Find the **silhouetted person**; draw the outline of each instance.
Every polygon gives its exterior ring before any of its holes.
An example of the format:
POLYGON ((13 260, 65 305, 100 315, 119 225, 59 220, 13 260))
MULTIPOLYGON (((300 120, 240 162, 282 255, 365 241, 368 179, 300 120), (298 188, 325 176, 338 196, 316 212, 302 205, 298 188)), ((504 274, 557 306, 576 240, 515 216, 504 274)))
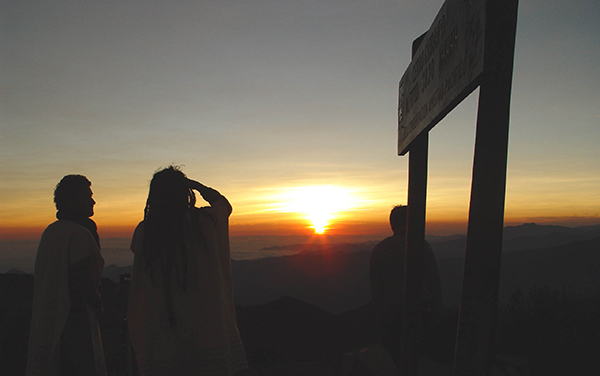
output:
MULTIPOLYGON (((393 232, 393 236, 386 238, 375 246, 372 252, 370 266, 370 279, 372 300, 377 315, 382 325, 383 334, 382 343, 394 358, 399 354, 399 345, 403 304, 404 266, 407 220, 407 206, 395 206, 390 213, 390 224, 393 232)), ((423 252, 423 319, 424 328, 429 327, 440 313, 442 300, 440 280, 435 258, 429 244, 425 241, 423 252)))
POLYGON ((171 166, 156 173, 152 179, 143 222, 138 225, 133 236, 131 249, 135 254, 128 313, 129 328, 140 375, 231 375, 247 368, 245 352, 237 327, 233 295, 228 226, 228 219, 232 209, 227 199, 215 190, 189 179, 177 168, 171 166), (196 208, 194 189, 209 203, 210 207, 196 208))
POLYGON ((89 218, 94 214, 95 202, 92 197, 91 183, 86 177, 79 175, 66 175, 56 186, 54 194, 58 220, 48 226, 42 235, 39 245, 35 264, 33 305, 30 332, 26 376, 49 375, 74 376, 85 375, 106 376, 106 371, 98 321, 102 308, 102 302, 99 290, 104 261, 100 252, 99 239, 95 222, 89 218))

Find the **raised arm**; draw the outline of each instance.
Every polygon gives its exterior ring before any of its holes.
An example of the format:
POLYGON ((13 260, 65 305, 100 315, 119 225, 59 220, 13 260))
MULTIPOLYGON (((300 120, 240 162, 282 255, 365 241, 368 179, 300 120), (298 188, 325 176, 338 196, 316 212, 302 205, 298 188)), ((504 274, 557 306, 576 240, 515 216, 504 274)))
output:
POLYGON ((227 199, 216 190, 205 185, 197 181, 188 178, 188 183, 190 188, 198 191, 203 198, 205 200, 211 204, 212 207, 214 204, 222 200, 226 203, 228 207, 231 207, 227 199))

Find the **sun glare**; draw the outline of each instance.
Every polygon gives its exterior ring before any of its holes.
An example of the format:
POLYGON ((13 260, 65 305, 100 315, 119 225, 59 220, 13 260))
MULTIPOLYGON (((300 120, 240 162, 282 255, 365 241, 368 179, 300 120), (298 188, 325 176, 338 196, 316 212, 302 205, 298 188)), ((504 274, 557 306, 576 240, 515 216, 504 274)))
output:
POLYGON ((341 211, 348 210, 355 206, 355 200, 346 189, 340 187, 330 186, 313 186, 307 187, 288 188, 282 196, 280 205, 280 211, 301 213, 311 224, 316 234, 321 234, 325 233, 331 221, 335 219, 341 211))

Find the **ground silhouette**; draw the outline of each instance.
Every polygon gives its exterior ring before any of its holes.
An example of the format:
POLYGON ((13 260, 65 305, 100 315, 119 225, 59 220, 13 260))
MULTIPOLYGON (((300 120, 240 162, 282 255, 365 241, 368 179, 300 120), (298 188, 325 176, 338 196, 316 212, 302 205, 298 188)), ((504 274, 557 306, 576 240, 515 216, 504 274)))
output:
MULTIPOLYGON (((354 284, 362 278, 358 275, 359 265, 368 260, 368 252, 343 254, 333 252, 326 255, 279 258, 234 263, 237 269, 237 283, 267 273, 254 287, 263 286, 270 288, 271 300, 259 303, 237 304, 238 324, 252 368, 266 375, 295 368, 300 375, 316 369, 322 374, 334 374, 340 370, 344 354, 376 342, 379 329, 373 317, 373 309, 363 297, 353 302, 354 308, 339 312, 327 311, 315 303, 327 296, 345 290, 345 299, 351 299, 354 284), (283 278, 287 272, 287 280, 299 280, 292 290, 279 289, 277 278, 283 278), (317 282, 307 283, 305 292, 300 291, 300 285, 320 273, 317 282), (309 299, 315 295, 321 298, 310 301, 285 293, 296 292, 309 299), (344 277, 354 273, 348 281, 333 281, 334 277, 344 277), (329 263, 338 263, 339 269, 327 269, 329 263), (267 275, 274 270, 280 270, 281 274, 267 275), (259 265, 254 271, 241 270, 259 265)), ((503 258, 501 288, 505 296, 499 307, 498 352, 527 360, 532 375, 545 375, 557 372, 582 375, 600 375, 600 262, 600 237, 542 249, 504 253, 503 258)), ((33 278, 30 274, 0 274, 0 361, 4 375, 24 375, 33 285, 33 278)), ((102 291, 105 307, 101 325, 107 362, 111 375, 127 375, 127 359, 124 317, 127 290, 124 284, 104 277, 102 291)), ((457 310, 448 304, 443 319, 436 327, 436 336, 429 340, 423 351, 440 364, 449 365, 452 361, 457 310)), ((462 266, 462 258, 445 258, 438 261, 445 291, 459 291, 462 266)), ((238 296, 245 290, 236 290, 238 296)))

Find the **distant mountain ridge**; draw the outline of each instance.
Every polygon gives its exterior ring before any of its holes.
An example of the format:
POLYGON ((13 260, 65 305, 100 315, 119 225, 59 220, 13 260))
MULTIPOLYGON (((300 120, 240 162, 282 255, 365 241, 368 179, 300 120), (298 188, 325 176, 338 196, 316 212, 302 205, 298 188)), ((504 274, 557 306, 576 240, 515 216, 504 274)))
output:
MULTIPOLYGON (((546 248, 504 253, 502 257, 499 298, 504 303, 516 288, 521 288, 525 293, 534 287, 548 287, 561 290, 564 288, 580 295, 592 295, 600 292, 600 237, 546 248)), ((447 258, 438 260, 438 264, 445 305, 452 307, 457 307, 460 300, 464 260, 460 258, 447 258)))
MULTIPOLYGON (((321 248, 317 245, 297 245, 280 247, 288 250, 292 247, 299 251, 295 255, 248 260, 232 260, 236 305, 251 306, 268 303, 284 296, 290 296, 315 305, 322 309, 335 313, 342 313, 364 305, 370 301, 369 273, 370 252, 376 241, 356 244, 332 244, 321 248)), ((531 223, 505 227, 505 239, 503 246, 501 285, 500 298, 505 299, 518 285, 526 289, 535 286, 550 285, 558 288, 565 284, 579 290, 592 287, 594 270, 598 269, 595 275, 600 275, 600 226, 589 226, 577 228, 541 225, 531 223)), ((458 306, 462 284, 462 273, 466 237, 449 236, 447 241, 440 237, 430 241, 437 259, 441 277, 445 304, 452 308, 458 306)), ((119 275, 131 272, 132 266, 122 267, 110 265, 105 268, 104 276, 118 282, 119 275)))
MULTIPOLYGON (((556 246, 563 245, 583 240, 589 240, 600 236, 600 225, 575 227, 570 227, 550 225, 539 225, 535 223, 526 223, 518 226, 508 226, 504 228, 502 249, 504 253, 546 248, 556 246)), ((429 241, 437 258, 463 258, 466 245, 466 235, 452 235, 447 237, 435 237, 429 241)))
MULTIPOLYGON (((359 250, 351 244, 337 247, 314 248, 289 256, 249 260, 233 260, 232 264, 238 323, 251 368, 273 370, 272 374, 293 374, 289 370, 305 369, 304 374, 318 374, 315 369, 334 375, 345 353, 378 342, 380 330, 371 304, 368 275, 370 250, 359 250)), ((504 338, 522 337, 531 353, 537 353, 547 342, 560 347, 560 355, 544 350, 542 361, 530 365, 538 367, 559 360, 571 367, 575 364, 593 368, 592 360, 597 358, 598 342, 564 342, 562 338, 597 338, 597 297, 600 292, 600 236, 588 238, 599 230, 599 225, 573 231, 559 226, 550 227, 529 224, 508 229, 504 244, 516 247, 503 253, 500 281, 500 311, 507 312, 505 304, 510 294, 519 287, 526 296, 533 287, 550 289, 550 296, 563 288, 576 293, 576 300, 564 302, 553 312, 555 300, 540 301, 545 313, 538 321, 527 321, 528 326, 537 323, 533 331, 524 331, 522 327, 514 327, 504 338), (571 358, 562 356, 565 343, 576 346, 573 353, 581 354, 587 362, 572 362, 571 358), (577 315, 565 323, 565 315, 578 312, 591 319, 580 321, 577 315), (519 247, 540 247, 544 244, 565 242, 570 239, 578 239, 569 243, 515 251, 519 247), (549 324, 541 339, 530 334, 549 324), (559 329, 574 335, 555 338, 559 329), (558 320, 545 323, 548 318, 558 320)), ((3 371, 8 374, 23 374, 27 358, 28 332, 30 321, 34 277, 13 268, 9 274, 0 274, 0 359, 3 371)), ((427 340, 428 345, 423 347, 429 356, 443 364, 451 365, 453 360, 458 306, 462 284, 463 258, 437 256, 446 309, 443 320, 437 325, 435 336, 427 340)), ((127 368, 119 359, 126 359, 118 340, 121 334, 127 289, 117 282, 120 275, 131 272, 132 266, 121 267, 113 264, 105 267, 102 290, 105 307, 102 325, 105 352, 118 355, 107 365, 114 375, 127 368)), ((457 237, 432 241, 432 246, 461 246, 457 237)), ((528 299, 527 304, 535 303, 535 299, 528 299)), ((509 328, 505 325, 498 330, 509 328)))
POLYGON ((354 243, 345 243, 323 244, 295 244, 282 246, 278 245, 267 247, 262 247, 259 251, 263 250, 270 251, 276 250, 295 251, 299 253, 304 252, 312 252, 319 251, 336 252, 340 251, 347 252, 353 252, 370 251, 379 241, 366 241, 368 242, 354 243))
MULTIPOLYGON (((370 252, 375 241, 355 244, 333 244, 322 247, 315 245, 294 245, 299 252, 294 255, 247 260, 232 260, 236 305, 251 306, 268 303, 284 296, 290 296, 333 313, 342 313, 367 304, 370 300, 369 273, 370 252)), ((575 228, 529 224, 506 227, 501 274, 500 297, 504 300, 518 285, 525 289, 535 286, 549 285, 555 287, 570 286, 579 291, 600 287, 600 226, 590 226, 575 228)), ((442 284, 445 304, 452 308, 458 305, 461 289, 465 239, 452 236, 445 241, 440 236, 431 241, 438 263, 442 284)), ((131 273, 132 266, 117 266, 113 264, 105 268, 103 276, 118 284, 120 275, 131 273)), ((17 275, 24 272, 14 269, 9 272, 17 275)))
MULTIPOLYGON (((282 296, 291 296, 334 313, 343 313, 370 302, 369 272, 370 252, 347 253, 342 251, 322 254, 301 254, 290 256, 257 260, 233 261, 234 289, 237 304, 244 305, 262 304, 276 299, 282 296)), ((500 286, 500 298, 505 301, 515 288, 520 287, 525 291, 534 286, 549 286, 560 289, 564 286, 583 293, 600 288, 600 237, 579 241, 547 248, 508 252, 503 255, 500 286)), ((458 257, 438 257, 438 267, 442 284, 444 304, 450 307, 458 307, 462 287, 463 259, 458 257)))
MULTIPOLYGON (((600 225, 573 227, 550 225, 542 225, 534 223, 526 223, 516 226, 505 226, 503 233, 503 252, 514 252, 562 245, 581 240, 588 240, 600 236, 600 225)), ((271 251, 276 250, 302 252, 327 251, 332 252, 340 251, 345 252, 354 252, 371 251, 378 241, 369 241, 355 244, 346 243, 338 244, 305 244, 277 245, 264 247, 259 250, 271 251)), ((441 258, 452 257, 464 257, 467 234, 455 234, 444 236, 426 236, 437 257, 441 258)))
POLYGON ((561 233, 576 237, 581 236, 585 237, 590 236, 595 237, 600 235, 600 225, 572 227, 553 225, 542 225, 532 222, 530 223, 526 223, 516 226, 507 226, 504 228, 503 237, 506 240, 522 237, 543 236, 555 233, 561 233))

